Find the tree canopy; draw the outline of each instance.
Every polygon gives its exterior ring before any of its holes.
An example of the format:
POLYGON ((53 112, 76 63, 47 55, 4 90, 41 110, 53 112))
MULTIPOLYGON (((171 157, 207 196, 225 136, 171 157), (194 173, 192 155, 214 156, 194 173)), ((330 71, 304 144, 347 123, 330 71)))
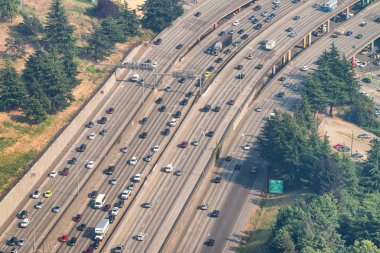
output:
POLYGON ((20 0, 0 0, 0 20, 11 20, 16 16, 17 16, 20 5, 20 0))
POLYGON ((14 67, 8 62, 6 62, 5 67, 0 70, 0 110, 10 110, 15 109, 21 106, 23 101, 27 94, 25 86, 20 76, 16 71, 14 67))

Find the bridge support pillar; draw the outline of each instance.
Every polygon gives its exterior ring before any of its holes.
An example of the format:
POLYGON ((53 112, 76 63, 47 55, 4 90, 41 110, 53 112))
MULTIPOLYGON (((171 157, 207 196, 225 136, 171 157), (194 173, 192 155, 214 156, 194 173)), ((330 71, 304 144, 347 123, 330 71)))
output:
POLYGON ((307 46, 307 37, 304 37, 303 40, 303 48, 306 48, 307 46))
POLYGON ((374 41, 372 41, 371 44, 371 53, 374 53, 375 48, 374 41))
POLYGON ((288 62, 290 62, 292 58, 292 52, 290 49, 288 52, 288 62))
POLYGON ((213 27, 214 30, 217 29, 218 25, 219 24, 215 23, 214 22, 213 27))
POLYGON ((276 73, 276 65, 273 65, 272 70, 272 75, 275 75, 276 73))
POLYGON ((284 55, 282 59, 282 63, 285 64, 286 62, 286 55, 284 55))
POLYGON ((327 32, 330 32, 330 21, 328 18, 327 23, 327 32))
POLYGON ((354 54, 351 60, 351 67, 354 68, 356 67, 356 63, 355 58, 356 60, 355 54, 354 54))
POLYGON ((310 46, 312 43, 312 35, 311 31, 308 35, 308 45, 310 46))
POLYGON ((347 7, 346 10, 346 20, 350 19, 349 18, 349 7, 347 7))

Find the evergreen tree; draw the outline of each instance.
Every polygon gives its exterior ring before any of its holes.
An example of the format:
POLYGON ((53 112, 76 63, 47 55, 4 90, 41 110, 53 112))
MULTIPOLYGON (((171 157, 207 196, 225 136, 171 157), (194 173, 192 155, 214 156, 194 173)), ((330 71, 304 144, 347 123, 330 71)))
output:
POLYGON ((66 52, 63 58, 63 68, 69 80, 69 87, 72 88, 76 87, 80 82, 77 78, 77 76, 79 73, 78 68, 78 64, 75 58, 75 53, 73 52, 66 52))
POLYGON ((101 60, 108 56, 111 52, 113 47, 113 41, 111 41, 107 35, 103 33, 103 32, 99 27, 92 36, 86 49, 86 53, 89 58, 96 60, 101 60))
POLYGON ((136 36, 139 34, 138 28, 139 30, 139 21, 136 15, 136 14, 135 10, 128 9, 128 6, 129 5, 125 4, 121 6, 120 12, 115 18, 116 22, 120 25, 125 37, 124 41, 127 37, 131 37, 136 36))
POLYGON ((25 97, 27 93, 25 86, 21 78, 13 66, 11 66, 9 62, 6 62, 5 67, 0 70, 0 97, 1 95, 0 104, 0 109, 10 110, 15 109, 20 106, 25 97))
POLYGON ((352 99, 352 103, 348 111, 346 112, 345 117, 348 121, 352 122, 360 126, 371 127, 375 128, 379 127, 379 123, 374 113, 376 106, 375 108, 375 103, 369 98, 364 95, 364 94, 359 93, 352 99))
POLYGON ((99 18, 105 18, 112 17, 116 16, 119 12, 119 7, 111 0, 98 0, 96 8, 94 9, 95 15, 99 18))
POLYGON ((0 20, 12 20, 16 16, 17 16, 20 4, 20 0, 0 0, 0 20))
POLYGON ((362 165, 361 180, 360 184, 364 187, 364 191, 367 192, 380 192, 380 170, 379 166, 380 152, 380 141, 374 141, 373 145, 368 153, 368 159, 362 165))
POLYGON ((46 119, 47 115, 42 104, 41 104, 39 99, 38 99, 33 96, 29 97, 27 97, 24 102, 23 109, 26 116, 34 123, 39 123, 46 119))
POLYGON ((26 36, 36 36, 41 33, 43 32, 43 27, 39 19, 34 16, 31 16, 23 15, 23 23, 17 25, 17 29, 20 34, 26 36))
POLYGON ((138 9, 143 12, 143 17, 142 22, 143 26, 156 32, 159 32, 171 25, 174 20, 178 17, 182 15, 184 11, 181 0, 148 0, 138 9))
POLYGON ((281 252, 286 253, 294 253, 296 252, 294 243, 288 230, 284 229, 279 229, 275 236, 271 242, 271 250, 272 252, 281 253, 281 252))
POLYGON ((364 241, 355 241, 354 245, 351 248, 351 252, 354 253, 380 253, 380 249, 371 241, 367 240, 362 240, 364 241))

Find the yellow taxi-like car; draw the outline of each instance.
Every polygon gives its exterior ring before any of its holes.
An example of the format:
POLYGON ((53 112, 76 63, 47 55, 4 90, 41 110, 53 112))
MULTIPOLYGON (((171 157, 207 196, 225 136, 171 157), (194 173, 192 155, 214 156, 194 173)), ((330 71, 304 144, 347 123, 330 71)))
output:
POLYGON ((45 192, 44 195, 45 198, 50 198, 52 195, 52 190, 49 190, 45 192))
POLYGON ((211 72, 207 71, 203 74, 203 75, 204 78, 208 78, 211 74, 211 72))

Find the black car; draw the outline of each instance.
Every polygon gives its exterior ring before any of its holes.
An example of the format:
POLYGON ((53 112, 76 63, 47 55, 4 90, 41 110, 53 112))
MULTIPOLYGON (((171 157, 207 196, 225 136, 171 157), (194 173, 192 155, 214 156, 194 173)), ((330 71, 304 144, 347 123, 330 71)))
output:
POLYGON ((173 116, 175 118, 180 118, 181 116, 181 111, 177 111, 173 116))
POLYGON ((214 183, 221 183, 222 178, 220 177, 222 176, 216 176, 214 179, 214 183))
POLYGON ((193 15, 196 17, 200 17, 201 16, 201 12, 197 11, 199 12, 197 12, 193 15))
POLYGON ((73 237, 66 243, 70 246, 75 246, 75 245, 77 241, 77 237, 73 237))
POLYGON ((366 77, 361 80, 366 83, 371 83, 371 79, 367 77, 366 77))
POLYGON ((76 157, 72 157, 69 161, 68 159, 68 164, 69 164, 73 165, 77 163, 77 158, 76 157))
POLYGON ((254 28, 254 29, 258 30, 262 28, 262 23, 259 23, 255 25, 254 28))
POLYGON ((205 241, 205 245, 210 246, 214 246, 215 242, 215 240, 213 239, 207 239, 209 240, 205 241))
POLYGON ((242 70, 243 69, 243 65, 240 64, 236 66, 237 71, 238 70, 242 70))
POLYGON ((164 100, 160 97, 161 98, 157 98, 156 103, 157 104, 161 104, 163 101, 164 100))
POLYGON ((207 69, 208 72, 212 72, 215 68, 214 66, 209 66, 207 69))
POLYGON ((10 246, 14 246, 17 242, 17 240, 18 242, 17 237, 12 237, 7 241, 7 245, 10 246))
POLYGON ((256 6, 252 9, 255 11, 259 11, 261 8, 261 6, 259 5, 256 6))
POLYGON ((148 135, 148 133, 146 132, 141 133, 139 136, 141 139, 146 139, 148 135))
POLYGON ((263 68, 263 64, 259 64, 255 67, 258 69, 262 69, 263 68))
POLYGON ((232 158, 231 156, 227 156, 225 160, 225 161, 229 162, 233 159, 232 158))
POLYGON ((225 53, 226 55, 231 53, 231 49, 227 49, 224 51, 224 55, 225 53))
POLYGON ((107 109, 106 112, 108 114, 113 114, 114 110, 114 108, 110 107, 112 108, 107 109))
POLYGON ((213 109, 214 112, 220 112, 221 108, 220 106, 215 106, 213 109))
POLYGON ((248 34, 245 34, 241 36, 241 39, 244 40, 248 38, 248 34))
POLYGON ((87 144, 81 144, 81 145, 77 147, 77 151, 80 152, 84 152, 85 151, 87 146, 85 145, 87 144))
POLYGON ((186 79, 187 78, 181 78, 177 81, 181 84, 185 83, 186 79))
POLYGON ((275 95, 279 98, 283 98, 285 94, 284 92, 280 92, 275 95))
POLYGON ((162 135, 166 136, 170 134, 170 130, 171 129, 167 128, 162 132, 162 135))
POLYGON ((236 164, 234 169, 236 170, 240 170, 242 166, 240 165, 242 164, 236 164))
POLYGON ((119 199, 115 204, 116 207, 121 208, 124 206, 125 201, 123 199, 119 199))
POLYGON ((206 134, 207 137, 213 137, 214 135, 214 131, 208 131, 206 134))
POLYGON ((177 49, 179 50, 183 48, 183 44, 179 44, 176 46, 176 50, 177 49))
POLYGON ((224 36, 226 34, 224 33, 226 32, 222 31, 217 35, 220 36, 224 36))
POLYGON ((98 191, 94 191, 96 190, 92 191, 89 195, 89 196, 91 199, 95 199, 97 197, 98 193, 98 191))
POLYGON ((223 58, 219 58, 221 57, 218 58, 214 61, 217 63, 221 63, 223 60, 223 58))
POLYGON ((228 101, 227 104, 230 105, 234 105, 234 102, 236 102, 232 99, 228 101))
POLYGON ((245 75, 246 74, 242 72, 237 75, 236 76, 237 79, 244 79, 245 75))
POLYGON ((185 96, 188 98, 191 98, 193 96, 193 92, 188 92, 188 94, 187 92, 185 96))
POLYGON ((144 118, 140 120, 140 124, 143 125, 145 125, 147 123, 148 119, 149 118, 145 117, 144 118))
POLYGON ((179 104, 184 106, 188 104, 188 99, 184 98, 186 99, 184 99, 180 102, 181 103, 179 104))
POLYGON ((256 18, 252 20, 251 21, 252 24, 257 24, 259 20, 256 18))
POLYGON ((93 249, 97 249, 99 246, 100 242, 97 240, 93 242, 92 247, 93 249))
POLYGON ((81 223, 80 227, 79 225, 77 229, 80 231, 85 231, 87 227, 87 225, 83 223, 82 225, 81 223))
POLYGON ((202 109, 203 112, 209 112, 211 108, 211 105, 207 105, 209 104, 205 105, 202 109))
POLYGON ((18 214, 18 218, 21 219, 25 219, 29 214, 27 210, 23 210, 18 214))
POLYGON ((201 79, 197 79, 196 86, 197 87, 198 87, 202 84, 204 84, 205 80, 205 78, 203 77, 199 78, 201 79))
POLYGON ((287 78, 283 76, 279 78, 279 81, 285 81, 286 79, 287 78))
POLYGON ((111 214, 110 214, 108 218, 109 222, 112 224, 113 223, 115 219, 115 215, 111 214))
POLYGON ((99 133, 100 135, 105 136, 106 136, 108 132, 107 129, 102 129, 99 133))
POLYGON ((237 33, 240 34, 242 34, 246 31, 244 29, 240 29, 237 33))
POLYGON ((99 124, 106 124, 108 120, 107 117, 103 117, 99 120, 99 124))
POLYGON ((115 169, 115 166, 110 166, 105 170, 105 174, 110 175, 112 175, 115 169))
POLYGON ((159 110, 161 112, 165 112, 166 110, 166 106, 164 105, 160 107, 159 110))
POLYGON ((219 210, 213 210, 210 215, 211 217, 215 217, 215 218, 219 216, 220 212, 219 210))
POLYGON ((91 120, 90 122, 86 124, 86 127, 89 128, 93 128, 94 124, 91 120))
POLYGON ((162 43, 162 39, 161 38, 157 38, 159 39, 155 40, 154 44, 156 45, 160 45, 162 43))

